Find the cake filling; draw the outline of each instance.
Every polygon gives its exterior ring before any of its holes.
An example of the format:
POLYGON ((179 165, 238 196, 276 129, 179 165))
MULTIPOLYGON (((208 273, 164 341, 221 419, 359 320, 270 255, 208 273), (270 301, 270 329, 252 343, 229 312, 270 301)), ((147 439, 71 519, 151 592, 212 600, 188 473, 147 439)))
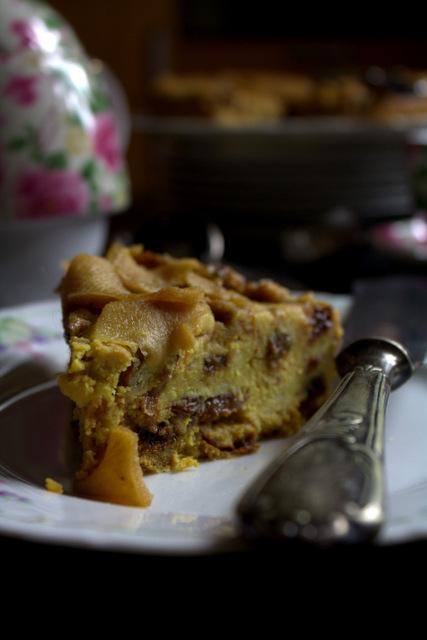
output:
POLYGON ((64 313, 64 325, 71 353, 68 371, 60 377, 60 388, 75 404, 75 418, 79 423, 83 460, 75 483, 80 495, 140 506, 150 501, 142 479, 142 472, 178 471, 197 464, 199 460, 221 458, 253 452, 263 437, 288 435, 295 432, 328 395, 335 376, 334 358, 342 334, 337 313, 327 304, 308 294, 296 296, 272 281, 250 282, 232 269, 206 266, 193 259, 177 259, 147 251, 142 248, 114 245, 105 258, 82 255, 71 261, 60 288, 64 313))

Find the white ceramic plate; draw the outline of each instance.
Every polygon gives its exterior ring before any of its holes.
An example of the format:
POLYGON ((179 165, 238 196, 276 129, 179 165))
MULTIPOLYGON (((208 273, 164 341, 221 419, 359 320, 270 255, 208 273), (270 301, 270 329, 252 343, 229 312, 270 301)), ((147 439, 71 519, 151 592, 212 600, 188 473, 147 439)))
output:
MULTIPOLYGON (((67 495, 52 494, 41 488, 44 477, 49 475, 68 483, 74 462, 68 456, 70 406, 57 389, 55 383, 46 383, 17 396, 0 407, 0 464, 10 472, 0 475, 0 532, 17 537, 46 542, 142 553, 185 554, 209 553, 238 548, 240 544, 234 516, 236 503, 244 490, 256 475, 285 445, 284 439, 264 443, 257 453, 232 460, 205 462, 198 467, 178 474, 164 474, 147 477, 146 481, 154 496, 152 506, 147 509, 131 508, 89 501, 67 495), (11 472, 26 481, 11 478, 11 472)), ((378 544, 401 542, 427 536, 427 430, 425 424, 427 401, 427 369, 422 369, 403 387, 392 394, 389 405, 386 435, 386 468, 388 516, 378 544)))
POLYGON ((409 262, 426 264, 427 260, 427 219, 423 212, 409 219, 399 220, 392 222, 388 222, 378 225, 371 230, 370 237, 371 241, 376 248, 396 258, 409 262))

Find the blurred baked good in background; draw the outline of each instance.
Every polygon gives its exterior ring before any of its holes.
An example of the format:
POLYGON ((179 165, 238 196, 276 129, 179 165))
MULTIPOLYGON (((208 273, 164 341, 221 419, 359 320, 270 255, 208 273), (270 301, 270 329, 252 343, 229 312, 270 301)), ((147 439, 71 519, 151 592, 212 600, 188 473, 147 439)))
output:
POLYGON ((249 70, 219 71, 210 74, 166 72, 156 77, 152 83, 149 95, 148 110, 152 115, 175 117, 203 117, 223 125, 246 124, 262 122, 276 122, 294 116, 348 116, 391 123, 394 119, 427 119, 427 72, 404 69, 386 71, 378 69, 368 69, 366 73, 349 73, 319 75, 298 73, 249 70), (383 77, 383 81, 375 83, 370 79, 383 77))
POLYGON ((314 90, 314 83, 308 76, 301 74, 246 71, 225 71, 207 75, 193 74, 164 73, 153 81, 149 110, 155 115, 207 117, 221 124, 236 124, 279 120, 302 109, 310 100, 314 90))

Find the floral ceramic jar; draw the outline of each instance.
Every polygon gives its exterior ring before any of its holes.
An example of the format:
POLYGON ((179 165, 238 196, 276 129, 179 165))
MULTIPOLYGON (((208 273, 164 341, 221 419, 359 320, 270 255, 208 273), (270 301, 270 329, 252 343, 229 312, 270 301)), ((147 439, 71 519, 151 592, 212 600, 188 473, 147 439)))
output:
POLYGON ((57 13, 43 3, 27 0, 0 0, 0 196, 2 220, 50 217, 55 216, 78 216, 117 211, 125 207, 128 199, 128 188, 122 148, 116 119, 95 66, 86 55, 73 32, 57 13))
MULTIPOLYGON (((129 188, 124 158, 124 142, 117 114, 112 105, 100 67, 87 56, 73 31, 60 15, 45 3, 34 0, 0 0, 0 237, 0 271, 10 270, 17 240, 22 261, 22 248, 36 248, 34 240, 37 230, 42 229, 44 235, 38 235, 38 249, 50 234, 56 233, 49 241, 50 250, 55 242, 62 259, 68 259, 73 252, 102 250, 101 241, 106 235, 107 214, 123 210, 128 204, 129 188), (97 237, 97 242, 88 242, 90 236, 97 237)), ((19 287, 19 273, 14 273, 15 283, 19 287)))

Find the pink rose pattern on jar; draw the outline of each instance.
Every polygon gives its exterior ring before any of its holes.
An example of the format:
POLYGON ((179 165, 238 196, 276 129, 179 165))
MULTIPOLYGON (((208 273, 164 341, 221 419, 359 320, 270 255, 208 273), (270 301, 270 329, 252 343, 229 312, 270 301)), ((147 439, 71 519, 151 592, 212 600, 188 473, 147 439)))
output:
POLYGON ((62 170, 34 169, 20 176, 17 186, 17 218, 36 218, 57 216, 80 215, 87 210, 90 199, 89 187, 80 175, 62 170))
POLYGON ((23 20, 14 20, 11 24, 11 31, 16 35, 19 45, 21 49, 29 49, 36 48, 38 43, 36 35, 34 30, 29 23, 23 20))
POLYGON ((28 106, 33 104, 37 99, 36 85, 38 81, 38 78, 33 76, 16 75, 11 77, 6 84, 4 91, 4 95, 12 100, 17 104, 23 106, 28 106))
POLYGON ((94 135, 94 146, 97 156, 102 159, 105 164, 111 171, 115 172, 119 170, 122 164, 121 149, 115 119, 111 112, 99 114, 96 120, 94 135))
POLYGON ((125 208, 129 200, 129 188, 116 116, 105 93, 100 77, 93 73, 90 61, 71 29, 58 13, 42 2, 36 4, 19 0, 1 0, 0 22, 0 226, 4 220, 65 216, 76 216, 108 213, 125 208), (86 77, 86 93, 76 83, 76 74, 70 72, 77 66, 86 77), (69 100, 74 92, 79 100, 69 100))

